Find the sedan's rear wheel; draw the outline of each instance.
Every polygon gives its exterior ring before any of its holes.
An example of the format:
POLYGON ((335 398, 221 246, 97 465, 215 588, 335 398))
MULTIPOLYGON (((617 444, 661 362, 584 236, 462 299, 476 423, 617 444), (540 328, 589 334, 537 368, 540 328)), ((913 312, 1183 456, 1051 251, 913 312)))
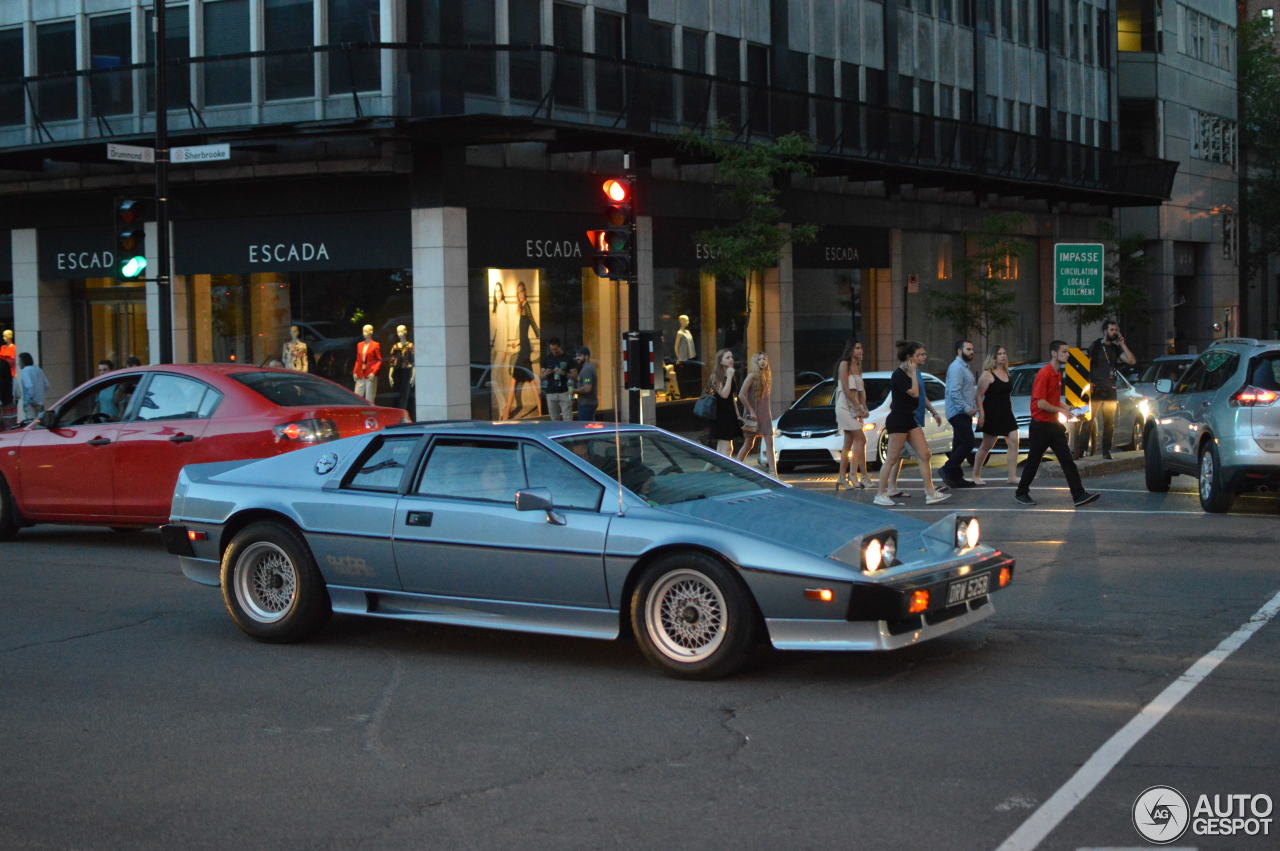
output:
POLYGON ((630 612, 633 631, 644 655, 666 673, 675 677, 708 679, 725 676, 738 670, 748 659, 757 629, 757 615, 748 591, 738 578, 719 561, 698 552, 664 556, 646 570, 631 598, 630 612))
POLYGON ((0 476, 0 541, 7 540, 15 535, 19 527, 17 510, 15 501, 3 476, 0 476))
POLYGON ((261 522, 250 525, 236 535, 224 553, 221 570, 221 586, 225 604, 234 621, 244 632, 260 640, 274 642, 290 642, 305 639, 322 627, 331 613, 331 605, 323 580, 307 547, 297 532, 279 523, 261 522))

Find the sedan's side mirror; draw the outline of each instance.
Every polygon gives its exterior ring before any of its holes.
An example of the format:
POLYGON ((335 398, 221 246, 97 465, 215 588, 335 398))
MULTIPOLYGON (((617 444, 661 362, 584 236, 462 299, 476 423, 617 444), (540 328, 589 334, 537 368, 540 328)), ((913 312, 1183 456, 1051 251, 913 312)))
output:
POLYGON ((1155 390, 1159 393, 1165 394, 1171 392, 1172 388, 1172 380, 1168 378, 1160 378, 1155 383, 1155 390))
POLYGON ((555 511, 551 491, 545 487, 537 487, 517 491, 515 495, 515 507, 517 511, 532 511, 541 510, 546 512, 547 521, 555 525, 565 525, 564 517, 555 511))
POLYGON ((43 410, 39 415, 37 420, 40 426, 46 429, 52 429, 56 425, 58 418, 58 414, 56 410, 43 410))

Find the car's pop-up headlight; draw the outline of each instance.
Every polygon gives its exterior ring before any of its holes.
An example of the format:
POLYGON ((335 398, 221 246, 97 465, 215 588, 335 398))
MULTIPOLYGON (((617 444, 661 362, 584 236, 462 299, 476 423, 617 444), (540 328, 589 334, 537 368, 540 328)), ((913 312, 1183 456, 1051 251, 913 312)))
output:
POLYGON ((977 517, 960 515, 955 519, 955 547, 962 550, 971 549, 977 546, 980 540, 980 527, 977 517))
POLYGON ((891 528, 853 538, 843 546, 831 553, 829 557, 848 565, 857 567, 865 574, 870 575, 897 563, 897 532, 891 528))

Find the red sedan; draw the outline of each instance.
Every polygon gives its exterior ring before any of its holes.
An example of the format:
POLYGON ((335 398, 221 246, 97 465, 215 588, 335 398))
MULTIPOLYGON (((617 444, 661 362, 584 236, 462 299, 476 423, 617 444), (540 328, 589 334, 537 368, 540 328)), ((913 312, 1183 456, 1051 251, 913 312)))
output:
POLYGON ((222 364, 153 366, 116 370, 86 382, 26 426, 0 434, 0 540, 11 537, 20 526, 41 522, 105 525, 125 530, 166 523, 178 472, 186 464, 265 457, 406 421, 405 410, 376 406, 329 380, 288 370, 222 364))

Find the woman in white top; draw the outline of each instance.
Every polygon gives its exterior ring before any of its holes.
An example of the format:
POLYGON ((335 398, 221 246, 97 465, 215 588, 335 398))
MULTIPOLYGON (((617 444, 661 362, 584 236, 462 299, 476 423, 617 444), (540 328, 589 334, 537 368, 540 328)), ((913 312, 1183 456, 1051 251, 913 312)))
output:
POLYGON ((863 348, 861 342, 850 339, 846 344, 835 369, 836 386, 835 407, 837 425, 844 437, 835 488, 865 488, 867 476, 865 451, 866 443, 863 427, 863 419, 867 414, 865 387, 862 378, 863 348), (851 458, 853 462, 853 479, 848 476, 851 458))

